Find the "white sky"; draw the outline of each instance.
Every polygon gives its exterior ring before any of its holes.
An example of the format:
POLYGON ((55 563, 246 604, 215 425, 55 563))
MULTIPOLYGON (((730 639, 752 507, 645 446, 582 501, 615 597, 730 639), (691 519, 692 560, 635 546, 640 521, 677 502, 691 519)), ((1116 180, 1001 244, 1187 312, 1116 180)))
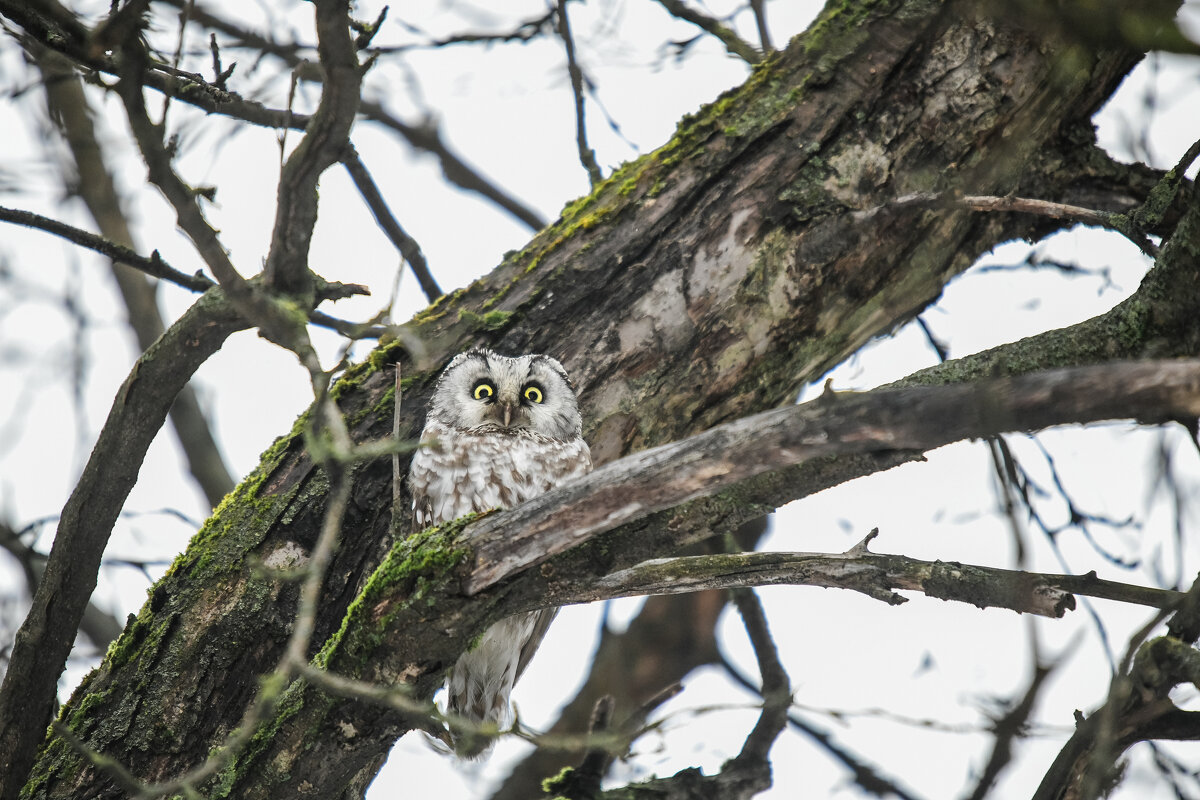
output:
MULTIPOLYGON (((895 609, 848 592, 772 587, 761 592, 801 707, 867 714, 846 722, 816 712, 806 716, 914 791, 931 799, 961 793, 987 758, 986 716, 992 700, 1021 692, 1029 675, 1029 637, 1036 632, 1044 658, 1063 658, 1039 712, 1040 736, 1018 744, 1019 765, 1005 776, 997 797, 1028 796, 1070 729, 1072 710, 1095 708, 1107 692, 1106 657, 1084 607, 1060 621, 1036 620, 918 597, 895 609), (882 717, 874 709, 951 726, 947 733, 882 717)), ((0 299, 0 421, 0 516, 19 527, 58 514, 134 355, 104 263, 42 233, 0 227, 0 261, 28 287, 0 299), (70 353, 78 340, 89 362, 82 383, 83 427, 74 426, 70 353), (73 291, 90 323, 82 337, 57 304, 73 291)), ((552 221, 563 204, 588 191, 574 146, 573 109, 561 48, 551 42, 411 54, 399 67, 377 67, 366 93, 409 121, 432 108, 452 146, 497 183, 552 221)), ((998 506, 984 445, 968 442, 934 451, 928 459, 791 504, 776 516, 768 549, 844 551, 875 525, 883 532, 872 549, 923 558, 1012 566, 1011 534, 998 506)), ((706 40, 681 65, 655 56, 659 42, 695 35, 651 2, 604 0, 570 7, 581 60, 628 143, 610 131, 592 104, 588 132, 604 171, 666 142, 679 118, 745 78, 746 68, 706 40)), ((1111 285, 1094 276, 974 270, 952 283, 925 319, 957 356, 1100 314, 1133 291, 1148 265, 1135 248, 1114 235, 1075 229, 1038 247, 1040 254, 1111 271, 1111 285)), ((529 240, 529 230, 485 202, 443 184, 436 162, 366 123, 358 124, 353 138, 398 219, 419 242, 444 290, 467 284, 529 240)), ((1096 431, 1062 430, 1041 436, 1077 504, 1091 512, 1141 521, 1141 534, 1095 529, 1108 549, 1176 569, 1170 508, 1149 499, 1146 485, 1160 433, 1118 424, 1096 431)), ((290 355, 244 332, 201 369, 198 388, 232 468, 242 476, 309 401, 307 380, 290 355)), ((179 167, 189 182, 221 187, 209 216, 244 275, 258 271, 270 236, 279 159, 276 134, 209 119, 187 147, 179 167)), ((1169 167, 1200 133, 1200 70, 1193 59, 1162 57, 1143 63, 1097 120, 1101 142, 1116 155, 1169 167), (1147 131, 1148 154, 1130 146, 1147 131)), ((713 771, 739 748, 756 715, 752 699, 714 670, 704 670, 667 706, 667 733, 638 742, 638 757, 617 772, 622 782, 695 765, 713 771)), ((310 263, 327 279, 368 283, 375 295, 337 304, 331 312, 352 319, 372 316, 387 300, 398 260, 341 169, 333 169, 321 180, 322 209, 310 263)), ((206 516, 203 498, 181 477, 181 457, 171 435, 158 437, 109 549, 110 556, 171 560, 195 528, 159 509, 172 508, 197 521, 206 516)), ((0 202, 90 225, 76 200, 63 205, 44 131, 28 122, 41 96, 34 90, 0 105, 6 147, 0 157, 0 202)), ((601 608, 566 608, 515 695, 523 719, 535 727, 549 723, 586 671, 601 608)), ((506 741, 483 767, 469 771, 410 737, 402 741, 369 796, 437 795, 444 800, 481 796, 524 746, 506 741)), ((919 330, 911 324, 831 373, 836 389, 870 388, 935 362, 919 330)), ((774 748, 777 784, 767 797, 854 796, 843 770, 789 731, 774 748)), ((509 3, 502 18, 483 3, 406 2, 402 14, 437 36, 463 27, 500 28, 543 11, 541 2, 509 3)), ((159 195, 142 190, 132 198, 138 243, 188 273, 201 267, 159 195)), ((133 569, 107 569, 97 599, 122 618, 141 604, 148 581, 133 569)), ((103 117, 105 139, 120 155, 117 181, 130 192, 141 188, 145 171, 129 149, 119 108, 109 99, 103 117)), ((1146 567, 1126 572, 1102 565, 1076 531, 1059 537, 1070 568, 1137 583, 1153 582, 1146 567)), ((777 0, 768 6, 777 47, 805 26, 820 4, 777 0)), ((266 21, 268 3, 238 7, 244 25, 296 30, 310 42, 309 7, 302 2, 288 19, 266 21)), ((235 87, 259 87, 267 104, 283 106, 286 83, 267 62, 256 71, 239 64, 235 87)), ((1117 653, 1148 613, 1096 602, 1117 653)), ((752 677, 755 663, 735 615, 725 615, 721 636, 730 655, 752 677)), ((1166 435, 1189 494, 1200 486, 1196 452, 1174 431, 1166 435)), ((1045 461, 1032 441, 1010 439, 1023 464, 1049 487, 1045 461)), ((394 317, 403 321, 425 304, 410 276, 404 276, 394 317)), ((1194 509, 1186 519, 1185 580, 1200 568, 1194 509)), ((1118 797, 1144 798, 1145 753, 1138 755, 1118 797)), ((1030 532, 1032 569, 1063 571, 1043 539, 1030 532)), ((26 73, 9 46, 0 55, 0 85, 11 89, 26 73)), ((175 316, 193 300, 184 290, 163 287, 162 307, 175 316)), ((984 260, 995 265, 1020 262, 1027 248, 1009 244, 984 260)), ((395 6, 377 44, 405 41, 395 6)), ((65 694, 93 662, 79 658, 61 682, 65 694)), ((636 613, 637 601, 619 601, 610 611, 618 621, 636 613)), ((10 563, 0 559, 0 582, 21 581, 10 563)), ((1052 499, 1043 503, 1052 522, 1061 522, 1064 510, 1052 499)), ((327 359, 337 350, 334 336, 317 333, 327 359)), ((380 3, 357 3, 359 17, 375 18, 380 3)), ((199 117, 177 104, 170 112, 175 123, 199 117)), ((317 99, 309 86, 296 101, 302 111, 317 99)), ((750 16, 741 15, 737 27, 753 39, 750 16)), ((47 550, 54 525, 45 525, 38 546, 47 550)), ((1195 745, 1175 751, 1197 763, 1195 745)), ((1186 9, 1200 19, 1200 1, 1186 9)), ((733 4, 712 2, 714 14, 733 4)), ((1195 691, 1181 693, 1196 708, 1195 691)))

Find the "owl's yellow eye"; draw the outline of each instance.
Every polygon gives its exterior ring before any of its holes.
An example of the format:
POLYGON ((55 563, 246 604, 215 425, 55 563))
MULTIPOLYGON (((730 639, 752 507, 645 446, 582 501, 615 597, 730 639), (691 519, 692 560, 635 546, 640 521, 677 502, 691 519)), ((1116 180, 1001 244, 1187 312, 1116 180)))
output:
POLYGON ((473 391, 473 395, 476 400, 486 400, 490 398, 494 395, 494 390, 492 386, 486 382, 480 382, 475 387, 473 391))
POLYGON ((525 387, 523 394, 525 398, 532 403, 539 404, 543 402, 543 393, 539 387, 531 384, 525 387))

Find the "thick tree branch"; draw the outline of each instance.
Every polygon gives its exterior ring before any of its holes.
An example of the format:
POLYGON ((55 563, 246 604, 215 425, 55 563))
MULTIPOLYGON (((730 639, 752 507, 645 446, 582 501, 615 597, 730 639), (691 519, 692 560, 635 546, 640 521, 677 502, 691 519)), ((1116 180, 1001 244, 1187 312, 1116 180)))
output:
POLYGON ((216 288, 199 299, 138 361, 122 385, 81 476, 63 509, 43 579, 34 597, 32 607, 16 636, 9 668, 0 687, 0 751, 7 767, 0 775, 0 799, 14 800, 20 791, 54 707, 58 679, 97 580, 100 561, 112 527, 136 479, 147 448, 162 425, 175 398, 199 366, 220 348, 226 338, 244 325, 216 288))
POLYGON ((1069 369, 961 386, 877 390, 869 393, 830 393, 808 404, 771 411, 729 423, 682 441, 647 450, 600 468, 515 509, 494 514, 471 527, 469 539, 475 557, 463 590, 472 595, 618 525, 739 485, 759 475, 822 457, 894 450, 929 450, 957 440, 1016 430, 1036 430, 1054 425, 1126 418, 1157 421, 1200 416, 1200 361, 1131 363, 1069 369))

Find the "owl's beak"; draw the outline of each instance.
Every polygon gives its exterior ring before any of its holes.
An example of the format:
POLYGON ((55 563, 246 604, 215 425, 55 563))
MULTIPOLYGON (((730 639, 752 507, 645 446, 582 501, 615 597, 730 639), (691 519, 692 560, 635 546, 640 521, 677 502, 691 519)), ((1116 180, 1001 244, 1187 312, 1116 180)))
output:
POLYGON ((513 403, 502 402, 498 404, 497 411, 504 427, 510 427, 517 407, 513 403))

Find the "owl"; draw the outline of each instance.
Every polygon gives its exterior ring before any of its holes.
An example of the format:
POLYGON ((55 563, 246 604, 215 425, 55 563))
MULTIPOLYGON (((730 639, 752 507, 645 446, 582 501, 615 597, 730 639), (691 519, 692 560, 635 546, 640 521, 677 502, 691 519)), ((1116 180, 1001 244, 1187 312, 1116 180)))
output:
MULTIPOLYGON (((412 461, 409 480, 413 499, 413 530, 419 530, 472 513, 515 506, 591 469, 590 451, 581 434, 581 420, 576 397, 562 364, 547 355, 502 356, 485 349, 476 349, 457 355, 440 375, 433 394, 419 448, 412 461)), ((447 711, 480 723, 493 723, 502 728, 511 722, 510 694, 557 610, 549 609, 509 617, 491 626, 475 646, 459 658, 447 676, 447 711)), ((455 750, 463 757, 481 756, 488 744, 479 737, 454 735, 455 750)))

